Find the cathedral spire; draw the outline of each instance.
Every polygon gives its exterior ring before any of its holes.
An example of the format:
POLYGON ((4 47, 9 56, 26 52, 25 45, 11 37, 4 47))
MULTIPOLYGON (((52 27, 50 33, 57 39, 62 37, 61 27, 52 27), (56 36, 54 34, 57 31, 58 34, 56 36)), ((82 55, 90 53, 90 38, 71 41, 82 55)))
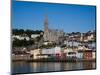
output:
POLYGON ((45 15, 44 27, 44 31, 48 31, 48 15, 45 15))
POLYGON ((44 26, 44 41, 48 41, 48 31, 49 33, 48 24, 48 15, 45 15, 44 26))

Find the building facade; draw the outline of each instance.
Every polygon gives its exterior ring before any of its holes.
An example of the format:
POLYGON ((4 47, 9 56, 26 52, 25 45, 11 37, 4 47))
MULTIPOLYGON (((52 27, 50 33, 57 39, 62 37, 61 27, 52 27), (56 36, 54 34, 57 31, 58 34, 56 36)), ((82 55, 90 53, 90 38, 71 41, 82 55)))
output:
POLYGON ((55 29, 57 30, 51 29, 49 29, 48 24, 48 17, 46 16, 44 24, 44 34, 43 38, 44 36, 44 41, 53 42, 57 43, 58 41, 59 43, 59 39, 64 36, 64 32, 61 30, 59 30, 55 29))

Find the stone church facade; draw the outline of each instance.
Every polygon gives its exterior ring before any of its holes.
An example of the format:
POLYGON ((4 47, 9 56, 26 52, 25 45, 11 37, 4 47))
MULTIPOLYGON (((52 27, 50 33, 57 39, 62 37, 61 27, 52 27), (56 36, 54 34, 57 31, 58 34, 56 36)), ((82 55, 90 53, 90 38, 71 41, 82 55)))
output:
POLYGON ((44 41, 53 42, 58 43, 60 39, 61 41, 61 37, 65 36, 64 35, 64 32, 61 30, 54 29, 50 29, 48 26, 48 17, 46 15, 44 23, 44 34, 43 38, 44 36, 44 41))

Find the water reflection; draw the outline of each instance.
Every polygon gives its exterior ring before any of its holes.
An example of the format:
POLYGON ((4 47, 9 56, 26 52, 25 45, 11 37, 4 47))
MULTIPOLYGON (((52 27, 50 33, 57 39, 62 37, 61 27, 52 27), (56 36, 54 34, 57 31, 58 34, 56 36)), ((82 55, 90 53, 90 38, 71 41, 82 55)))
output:
POLYGON ((60 71, 69 70, 73 70, 88 69, 94 69, 95 67, 95 62, 74 62, 76 63, 69 62, 65 63, 67 62, 59 63, 61 62, 40 62, 42 63, 38 62, 29 62, 31 63, 27 62, 13 62, 12 68, 12 72, 15 73, 27 73, 34 72, 32 73, 37 72, 41 72, 56 71, 60 71))

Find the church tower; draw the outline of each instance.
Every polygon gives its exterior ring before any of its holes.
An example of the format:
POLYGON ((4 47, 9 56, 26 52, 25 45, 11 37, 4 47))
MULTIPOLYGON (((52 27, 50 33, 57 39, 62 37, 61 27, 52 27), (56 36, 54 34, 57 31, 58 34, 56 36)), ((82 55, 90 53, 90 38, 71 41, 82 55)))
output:
POLYGON ((48 16, 46 14, 44 24, 44 31, 48 31, 48 16))
POLYGON ((48 26, 48 16, 46 14, 44 24, 44 41, 48 41, 48 35, 49 31, 48 26))

